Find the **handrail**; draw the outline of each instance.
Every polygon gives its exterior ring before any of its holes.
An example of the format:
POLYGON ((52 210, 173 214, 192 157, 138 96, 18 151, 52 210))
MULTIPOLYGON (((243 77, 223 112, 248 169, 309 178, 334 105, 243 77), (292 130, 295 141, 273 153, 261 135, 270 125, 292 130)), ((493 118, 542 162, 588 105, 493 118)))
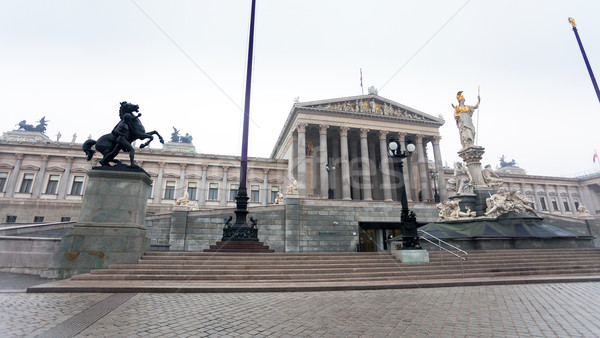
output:
POLYGON ((417 230, 431 237, 439 242, 437 243, 425 237, 419 237, 426 241, 439 248, 440 254, 440 259, 443 266, 443 259, 442 250, 447 252, 458 258, 461 266, 461 272, 463 280, 464 278, 464 274, 463 261, 466 261, 468 258, 468 253, 465 251, 449 243, 444 241, 437 237, 423 230, 419 229, 417 230), (446 245, 458 252, 456 253, 441 246, 446 245), (465 256, 461 256, 462 253, 465 256))

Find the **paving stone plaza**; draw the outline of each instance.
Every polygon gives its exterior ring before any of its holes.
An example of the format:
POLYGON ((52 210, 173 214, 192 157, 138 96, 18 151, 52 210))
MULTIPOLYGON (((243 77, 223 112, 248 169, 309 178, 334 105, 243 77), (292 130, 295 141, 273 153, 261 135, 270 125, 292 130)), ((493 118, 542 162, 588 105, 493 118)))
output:
POLYGON ((600 335, 600 283, 564 283, 560 284, 537 284, 397 290, 320 292, 197 294, 107 293, 33 294, 3 291, 0 295, 0 337, 6 337, 201 337, 264 337, 268 336, 277 337, 427 337, 591 337, 600 335))

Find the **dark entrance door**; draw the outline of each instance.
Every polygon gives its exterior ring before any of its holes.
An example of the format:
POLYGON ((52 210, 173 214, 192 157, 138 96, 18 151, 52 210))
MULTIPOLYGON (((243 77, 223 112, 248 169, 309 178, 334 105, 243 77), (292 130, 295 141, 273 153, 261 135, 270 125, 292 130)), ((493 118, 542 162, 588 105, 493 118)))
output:
POLYGON ((388 238, 397 236, 401 234, 400 226, 400 222, 359 222, 359 251, 364 252, 370 252, 387 251, 387 244, 386 239, 388 238))

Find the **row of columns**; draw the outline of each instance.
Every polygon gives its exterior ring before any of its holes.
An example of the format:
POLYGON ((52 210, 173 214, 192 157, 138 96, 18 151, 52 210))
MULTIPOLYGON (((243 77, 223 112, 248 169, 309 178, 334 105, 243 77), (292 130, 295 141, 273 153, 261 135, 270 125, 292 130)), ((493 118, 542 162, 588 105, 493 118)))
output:
MULTIPOLYGON (((530 184, 534 195, 533 203, 536 210, 543 210, 540 200, 540 197, 544 197, 546 205, 546 211, 559 211, 563 213, 567 212, 564 205, 559 189, 560 185, 554 185, 544 184, 542 185, 543 189, 540 191, 537 184, 530 184), (551 204, 552 202, 552 197, 556 198, 558 210, 554 210, 551 204)), ((566 184, 564 187, 564 191, 567 195, 567 201, 570 210, 568 212, 577 213, 577 208, 573 199, 572 195, 575 191, 571 192, 566 184)), ((520 190, 524 192, 524 183, 510 183, 509 188, 520 190)), ((579 203, 583 203, 583 193, 580 187, 576 186, 576 191, 579 197, 579 203)))
MULTIPOLYGON (((362 191, 362 200, 373 200, 373 185, 382 186, 384 200, 391 201, 397 198, 392 182, 395 176, 393 165, 387 156, 387 135, 392 132, 381 130, 377 131, 379 137, 380 159, 379 167, 376 162, 375 143, 369 141, 368 137, 370 130, 365 128, 359 128, 360 139, 359 144, 360 154, 359 161, 361 168, 360 177, 362 182, 360 186, 355 182, 351 182, 350 167, 350 157, 357 158, 358 147, 349 146, 348 137, 349 127, 343 126, 339 127, 339 139, 332 138, 332 157, 328 152, 328 125, 318 125, 319 137, 318 157, 319 187, 314 192, 320 194, 321 198, 327 198, 329 186, 328 173, 325 165, 338 158, 341 169, 341 199, 350 200, 354 196, 359 196, 362 191), (378 167, 381 171, 381 182, 378 182, 378 176, 376 171, 378 167)), ((292 157, 290 161, 292 171, 296 173, 298 184, 298 192, 301 197, 307 197, 307 174, 306 135, 307 123, 298 123, 292 145, 292 157)), ((415 135, 415 141, 417 149, 419 179, 423 200, 433 200, 429 177, 428 162, 425 150, 426 137, 422 135, 415 135)), ((433 144, 435 167, 439 174, 436 179, 441 198, 447 199, 446 185, 443 175, 443 168, 439 144, 440 136, 427 137, 433 144)), ((408 199, 416 198, 411 193, 410 168, 407 164, 410 160, 404 159, 404 172, 408 199)), ((402 149, 406 149, 406 133, 398 133, 402 149)))
MULTIPOLYGON (((16 162, 6 183, 5 196, 8 197, 13 197, 15 193, 23 162, 24 154, 20 153, 16 153, 16 162)), ((46 155, 41 155, 42 161, 39 169, 34 179, 33 186, 31 194, 33 198, 39 198, 41 195, 50 156, 46 155)), ((63 174, 60 180, 58 190, 57 198, 62 200, 66 198, 73 161, 73 156, 66 156, 67 163, 63 174)))

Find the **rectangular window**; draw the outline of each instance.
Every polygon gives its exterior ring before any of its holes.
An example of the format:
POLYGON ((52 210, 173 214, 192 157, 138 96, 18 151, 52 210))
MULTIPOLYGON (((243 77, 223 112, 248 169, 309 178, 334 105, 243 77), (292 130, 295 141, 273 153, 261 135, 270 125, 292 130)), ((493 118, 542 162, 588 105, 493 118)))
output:
POLYGON ((6 223, 15 223, 17 218, 17 216, 13 216, 9 215, 6 218, 6 223))
POLYGON ((232 184, 230 187, 229 201, 235 201, 235 199, 238 193, 239 185, 237 184, 232 184))
POLYGON ((208 200, 214 201, 218 200, 218 183, 210 183, 209 186, 209 191, 208 200))
POLYGON ((253 202, 259 202, 259 200, 260 186, 256 185, 252 185, 251 188, 251 192, 250 201, 253 202))
POLYGON ((530 207, 535 210, 536 208, 533 198, 534 197, 528 196, 527 198, 529 201, 530 207))
POLYGON ((71 217, 61 217, 60 221, 63 222, 69 222, 71 221, 71 217))
POLYGON ((565 211, 570 211, 570 209, 569 204, 567 199, 563 199, 563 203, 565 211))
POLYGON ((7 180, 8 174, 7 172, 0 172, 0 192, 4 192, 5 186, 7 180))
POLYGON ((574 200, 575 208, 577 210, 579 210, 579 206, 580 204, 578 200, 576 200, 578 199, 574 200))
POLYGON ((44 221, 44 217, 42 216, 34 216, 34 218, 33 222, 36 223, 42 223, 44 221))
POLYGON ((57 193, 57 189, 60 176, 58 175, 50 175, 49 180, 47 185, 46 194, 55 194, 57 193))
POLYGON ((166 184, 164 199, 174 199, 176 182, 174 181, 167 181, 166 184))
POLYGON ((540 202, 541 208, 543 211, 547 211, 546 201, 544 197, 540 197, 540 202))
POLYGON ((196 200, 197 186, 197 182, 189 182, 188 185, 188 191, 187 189, 188 195, 190 200, 196 200))
POLYGON ((83 186, 84 178, 83 176, 75 176, 74 178, 72 187, 71 191, 71 195, 82 195, 82 190, 83 186))
POLYGON ((271 196, 270 203, 275 203, 275 201, 278 195, 279 191, 279 187, 277 186, 272 186, 271 189, 271 196))
POLYGON ((153 189, 153 185, 150 185, 149 189, 148 187, 147 197, 148 199, 152 198, 153 189))
POLYGON ((558 211, 559 209, 557 201, 555 198, 552 198, 552 203, 553 211, 558 211))
POLYGON ((30 193, 33 181, 35 175, 31 173, 26 173, 25 175, 24 173, 23 179, 20 190, 18 191, 21 193, 30 193))

